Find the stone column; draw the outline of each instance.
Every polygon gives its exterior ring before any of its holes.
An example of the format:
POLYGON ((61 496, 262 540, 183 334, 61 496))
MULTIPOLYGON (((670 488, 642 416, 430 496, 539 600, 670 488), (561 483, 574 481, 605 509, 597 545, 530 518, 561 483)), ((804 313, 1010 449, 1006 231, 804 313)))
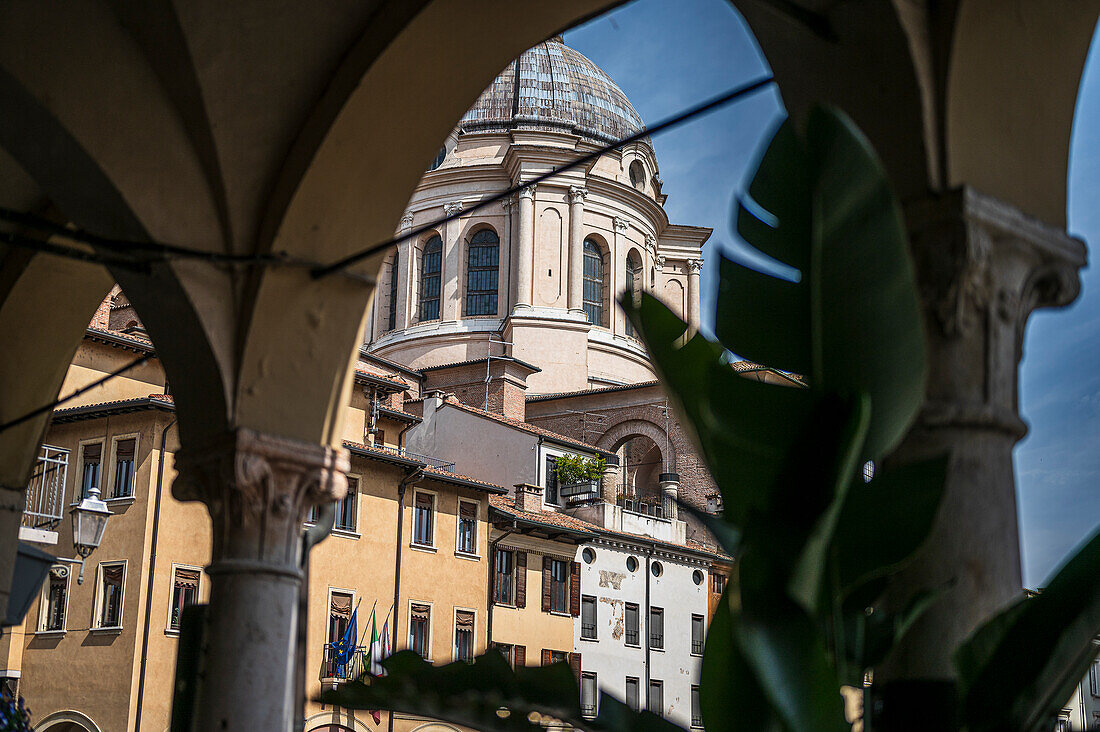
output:
POLYGON ((533 272, 534 242, 534 198, 535 190, 533 186, 527 186, 518 193, 518 213, 519 217, 517 237, 516 260, 517 294, 516 308, 529 308, 532 304, 533 272))
POLYGON ((305 692, 295 685, 295 643, 298 625, 299 591, 303 576, 301 562, 303 521, 310 506, 343 497, 347 488, 345 473, 349 466, 346 451, 241 429, 223 434, 203 445, 185 446, 176 455, 178 476, 172 488, 176 499, 203 501, 211 515, 213 542, 212 560, 206 571, 211 581, 210 606, 203 641, 199 685, 194 712, 196 730, 291 730, 296 698, 305 692))
MULTIPOLYGON (((397 315, 394 329, 399 330, 407 328, 412 321, 411 309, 414 299, 410 294, 415 272, 415 249, 413 240, 404 240, 398 246, 399 254, 397 315)), ((406 213, 401 220, 401 232, 404 233, 411 229, 413 224, 413 213, 406 213)))
POLYGON ((500 201, 503 213, 503 224, 501 228, 501 242, 499 250, 499 256, 498 271, 500 275, 498 279, 498 300, 497 315, 502 318, 509 313, 513 302, 512 287, 512 261, 514 254, 512 247, 513 235, 512 224, 515 202, 513 196, 500 201))
POLYGON ((643 267, 643 281, 641 290, 652 293, 656 290, 656 282, 655 277, 651 277, 651 267, 656 269, 657 255, 656 238, 650 234, 645 234, 645 246, 648 257, 643 267))
MULTIPOLYGON (((461 228, 458 219, 445 224, 443 228, 443 259, 441 273, 441 320, 445 321, 458 319, 460 313, 459 300, 461 289, 459 280, 461 273, 462 246, 460 240, 461 228)), ((463 204, 460 200, 444 204, 444 212, 447 217, 462 212, 463 204)))
POLYGON ((583 315, 583 272, 584 258, 583 249, 584 233, 583 226, 584 200, 588 192, 584 187, 572 186, 569 190, 570 208, 568 274, 567 304, 570 311, 583 315))
POLYGON ((620 467, 619 459, 617 455, 613 455, 606 458, 605 465, 602 475, 600 489, 603 500, 609 504, 614 505, 616 502, 618 486, 618 478, 620 467))
POLYGON ((878 682, 953 678, 952 651, 981 623, 1022 595, 1017 515, 1012 450, 1027 429, 1018 412, 1018 368, 1027 318, 1037 308, 1063 306, 1073 301, 1080 290, 1078 271, 1086 262, 1085 246, 1063 231, 1036 221, 1005 203, 963 187, 934 199, 915 202, 906 211, 925 312, 929 367, 925 401, 920 416, 901 446, 887 461, 887 467, 945 454, 950 456, 945 495, 931 535, 911 565, 892 582, 886 604, 899 608, 914 592, 925 588, 944 592, 941 599, 918 622, 875 677, 875 689, 889 690, 878 682))
POLYGON ((687 260, 687 286, 686 290, 687 306, 687 319, 689 336, 697 333, 700 326, 700 274, 702 267, 702 260, 698 259, 687 260))
POLYGON ((605 308, 608 312, 608 326, 613 332, 622 334, 625 330, 625 315, 616 303, 618 295, 623 288, 622 282, 625 278, 623 268, 619 266, 619 257, 620 251, 625 261, 625 253, 628 245, 624 239, 631 222, 626 218, 615 216, 613 220, 615 235, 610 247, 605 273, 605 283, 608 291, 605 295, 605 308))
POLYGON ((659 476, 659 486, 662 497, 669 500, 665 500, 664 503, 667 508, 667 513, 666 517, 672 520, 676 520, 677 516, 677 507, 678 491, 680 483, 680 477, 678 473, 661 473, 659 476))

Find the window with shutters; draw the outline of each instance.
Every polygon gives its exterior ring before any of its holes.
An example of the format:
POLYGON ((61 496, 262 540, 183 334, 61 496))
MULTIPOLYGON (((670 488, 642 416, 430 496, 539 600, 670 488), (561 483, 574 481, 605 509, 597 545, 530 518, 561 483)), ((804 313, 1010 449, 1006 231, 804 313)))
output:
POLYGON ((510 550, 496 549, 494 556, 494 603, 504 605, 516 605, 515 588, 515 552, 510 550))
POLYGON ((555 463, 556 458, 550 455, 546 460, 544 500, 546 504, 554 506, 560 505, 559 496, 559 483, 556 472, 555 463))
POLYGON ((94 628, 120 628, 122 617, 122 604, 124 585, 125 563, 99 564, 99 580, 97 589, 98 595, 96 606, 96 620, 94 628))
POLYGON ((567 613, 569 609, 569 562, 562 560, 544 557, 548 566, 544 566, 544 605, 549 605, 544 609, 556 613, 567 613))
POLYGON ((639 694, 640 683, 638 677, 626 677, 626 702, 629 708, 634 711, 640 711, 639 694))
POLYGON ((597 640, 597 609, 596 598, 593 596, 582 596, 581 601, 581 638, 588 640, 597 640))
POLYGON ((459 500, 458 505, 457 540, 456 552, 472 555, 477 555, 477 522, 478 504, 474 502, 459 500))
POLYGON ((416 491, 414 499, 414 519, 412 543, 418 545, 429 547, 433 546, 435 502, 435 495, 428 493, 416 491))
POLYGON ((346 634, 353 610, 353 592, 330 590, 330 606, 327 642, 332 645, 340 643, 346 634))
POLYGON ((649 686, 647 701, 647 710, 660 716, 664 716, 663 693, 663 682, 658 680, 651 680, 649 686))
POLYGON ((389 296, 388 301, 389 307, 386 326, 387 331, 395 330, 397 321, 398 293, 399 252, 395 252, 391 261, 389 272, 389 296))
POLYGON ((649 629, 650 648, 659 650, 664 648, 663 619, 663 608, 652 607, 650 611, 649 624, 649 629))
POLYGON ((468 252, 465 314, 469 316, 495 315, 497 310, 499 239, 496 233, 490 229, 484 229, 474 234, 469 243, 468 252))
POLYGON ((640 646, 639 635, 639 605, 632 603, 626 603, 624 615, 625 625, 625 644, 629 646, 640 646))
POLYGON ((81 493, 78 500, 85 498, 92 489, 100 490, 100 477, 103 442, 84 444, 81 449, 81 493))
POLYGON ((724 591, 726 578, 722 574, 712 573, 710 575, 711 580, 710 584, 711 586, 711 594, 721 595, 724 591))
POLYGON ((109 498, 128 498, 134 495, 135 460, 136 438, 128 438, 115 440, 115 457, 114 478, 109 498))
POLYGON ((438 235, 434 235, 426 242, 422 255, 421 267, 419 308, 419 322, 440 319, 440 281, 442 257, 442 241, 438 235))
POLYGON ((336 514, 333 529, 355 533, 357 524, 357 503, 359 488, 359 482, 358 478, 348 476, 347 480, 348 488, 345 497, 336 502, 336 514))
POLYGON ((543 665, 547 665, 560 662, 567 662, 569 654, 568 652, 548 649, 544 651, 544 660, 543 665))
POLYGON ((430 659, 430 628, 431 606, 425 603, 412 602, 410 608, 409 648, 425 659, 430 659))
POLYGON ((693 614, 691 617, 691 653, 695 655, 702 655, 704 650, 705 633, 704 628, 704 619, 702 615, 693 614))
POLYGON ((594 718, 597 714, 597 678, 595 673, 589 672, 585 672, 581 674, 580 689, 580 697, 581 711, 582 715, 588 718, 594 718))
POLYGON ((69 567, 65 566, 53 566, 49 571, 47 584, 45 588, 45 596, 42 604, 43 608, 40 619, 39 630, 51 632, 64 631, 66 627, 69 567))
POLYGON ((168 623, 168 630, 178 631, 180 627, 180 620, 184 608, 198 601, 201 570, 196 567, 173 566, 172 575, 172 592, 168 623))
POLYGON ((472 662, 474 655, 474 649, 475 615, 473 611, 455 610, 454 660, 472 662))
POLYGON ((494 642, 493 647, 504 659, 510 667, 515 668, 515 646, 512 644, 494 642))
POLYGON ((700 687, 696 685, 692 685, 690 692, 691 714, 691 727, 695 728, 699 728, 703 727, 703 723, 701 711, 700 696, 700 687))

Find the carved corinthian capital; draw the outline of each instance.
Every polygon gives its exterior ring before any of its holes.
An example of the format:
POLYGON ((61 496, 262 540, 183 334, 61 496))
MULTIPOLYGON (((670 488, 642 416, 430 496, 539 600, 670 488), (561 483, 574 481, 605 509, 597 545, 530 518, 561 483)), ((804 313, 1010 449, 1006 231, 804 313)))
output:
POLYGON ((569 198, 571 203, 579 203, 583 204, 588 193, 587 189, 577 186, 571 186, 569 189, 569 198))
POLYGON ((444 209, 445 215, 450 216, 454 215, 462 211, 464 206, 463 201, 455 201, 444 204, 444 209))
POLYGON ((346 450, 330 448, 239 428, 200 445, 184 446, 176 455, 177 478, 172 487, 173 495, 180 501, 200 501, 206 504, 213 522, 214 560, 244 560, 296 566, 301 527, 310 507, 344 497, 347 490, 346 470, 349 466, 346 450))

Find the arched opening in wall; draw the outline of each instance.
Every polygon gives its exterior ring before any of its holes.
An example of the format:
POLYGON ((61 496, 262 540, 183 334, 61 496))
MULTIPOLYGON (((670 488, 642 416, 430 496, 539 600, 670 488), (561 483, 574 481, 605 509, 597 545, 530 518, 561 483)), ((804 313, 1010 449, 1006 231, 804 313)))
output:
POLYGON ((675 515, 673 507, 660 490, 659 476, 667 471, 664 446, 657 444, 650 435, 632 435, 623 440, 615 449, 619 462, 619 475, 616 487, 616 502, 622 509, 660 518, 666 518, 675 515))
POLYGON ((34 728, 35 732, 101 732, 99 727, 89 716, 74 710, 67 710, 50 714, 41 720, 34 728))
POLYGON ((395 251, 390 260, 387 270, 387 304, 385 329, 387 332, 395 329, 397 324, 398 306, 398 290, 400 259, 400 251, 395 251))
MULTIPOLYGON (((624 286, 623 291, 630 296, 635 306, 639 305, 644 282, 644 274, 641 256, 636 249, 631 248, 626 257, 624 286)), ((626 317, 625 326, 625 333, 629 336, 635 336, 635 330, 631 319, 626 317)))
POLYGON ((498 311, 499 265, 500 238, 492 228, 486 227, 475 232, 469 239, 466 250, 465 316, 482 317, 496 315, 498 311))
POLYGON ((633 160, 629 166, 629 179, 632 186, 637 189, 643 190, 645 186, 645 169, 642 163, 638 160, 633 160))
POLYGON ((605 245, 595 237, 590 236, 583 242, 583 278, 582 301, 584 311, 589 323, 608 328, 608 308, 607 263, 610 258, 605 245))
POLYGON ((421 254, 418 301, 418 321, 421 322, 440 319, 441 309, 442 238, 437 234, 432 234, 425 243, 421 254))

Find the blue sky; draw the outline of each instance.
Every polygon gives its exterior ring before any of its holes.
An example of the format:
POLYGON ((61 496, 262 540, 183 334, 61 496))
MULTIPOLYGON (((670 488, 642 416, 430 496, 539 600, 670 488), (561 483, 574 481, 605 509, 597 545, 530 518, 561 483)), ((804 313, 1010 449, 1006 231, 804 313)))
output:
MULTIPOLYGON (((1083 294, 1070 308, 1034 314, 1028 328, 1021 374, 1021 411, 1031 431, 1015 451, 1025 586, 1041 586, 1069 552, 1100 523, 1100 368, 1100 278, 1092 267, 1083 272, 1083 294)), ((651 125, 715 94, 767 72, 767 66, 741 17, 723 0, 637 0, 564 35, 567 43, 597 63, 622 87, 645 122, 651 125)), ((760 149, 784 114, 778 93, 773 88, 654 138, 670 219, 676 223, 710 226, 716 230, 706 248, 702 287, 704 321, 712 320, 719 250, 749 264, 766 265, 734 232, 731 219, 733 195, 745 186, 760 149)), ((1091 54, 1080 94, 1071 155, 1068 214, 1070 231, 1088 241, 1100 241, 1100 69, 1100 52, 1091 54)))

